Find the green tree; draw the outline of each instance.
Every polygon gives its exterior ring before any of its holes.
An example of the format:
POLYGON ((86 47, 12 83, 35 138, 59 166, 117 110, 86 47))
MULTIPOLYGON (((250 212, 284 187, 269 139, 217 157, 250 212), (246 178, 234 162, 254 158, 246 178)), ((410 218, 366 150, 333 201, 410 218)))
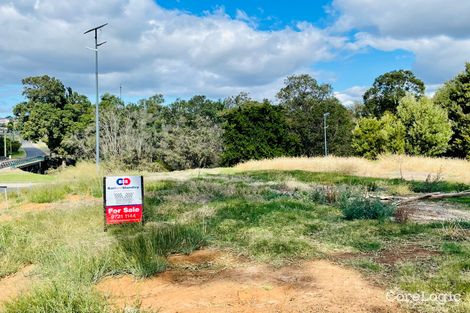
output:
POLYGON ((367 115, 379 118, 387 111, 395 113, 400 100, 402 98, 408 93, 413 95, 418 98, 424 95, 425 86, 422 80, 418 79, 410 70, 399 70, 388 72, 376 78, 371 88, 366 91, 363 97, 364 103, 364 113, 367 115))
POLYGON ((379 154, 389 153, 400 154, 405 152, 405 136, 406 132, 405 127, 393 114, 387 112, 379 121, 376 117, 363 118, 359 120, 353 132, 352 148, 360 155, 370 159, 375 159, 379 154))
POLYGON ((18 129, 25 140, 40 141, 45 142, 52 153, 62 157, 67 157, 74 153, 75 147, 68 144, 70 138, 74 133, 82 131, 93 119, 92 106, 86 97, 75 92, 70 88, 65 88, 63 84, 58 79, 47 76, 27 77, 22 82, 24 86, 23 93, 27 100, 19 104, 14 107, 14 113, 18 121, 18 129))
POLYGON ((224 114, 225 122, 223 126, 224 131, 223 138, 224 149, 222 159, 223 164, 227 165, 231 165, 252 159, 256 159, 271 158, 280 156, 291 155, 296 144, 295 138, 292 138, 289 131, 283 108, 271 105, 266 99, 263 103, 252 101, 248 101, 237 107, 229 110, 224 114))
POLYGON ((211 120, 208 116, 195 115, 190 123, 184 116, 179 116, 178 120, 173 124, 163 126, 162 134, 158 151, 160 157, 165 167, 171 170, 179 170, 193 168, 213 167, 219 164, 222 151, 222 135, 223 131, 220 125, 211 120))
POLYGON ((446 110, 433 103, 431 99, 422 96, 418 101, 413 95, 408 95, 401 99, 399 106, 397 108, 397 116, 406 128, 407 132, 405 139, 405 149, 408 154, 415 155, 435 156, 443 154, 447 150, 449 141, 451 137, 452 133, 451 125, 447 116, 446 110))
POLYGON ((453 133, 447 155, 454 157, 457 157, 470 159, 470 63, 467 63, 464 71, 451 80, 445 83, 443 87, 439 89, 434 97, 434 102, 447 110, 449 118, 451 121, 453 133))
POLYGON ((285 110, 287 117, 289 127, 292 133, 292 138, 296 136, 299 143, 296 147, 295 155, 300 155, 309 156, 322 155, 324 150, 323 127, 323 113, 330 112, 327 122, 328 126, 327 132, 328 149, 331 154, 340 155, 347 155, 351 153, 351 132, 353 128, 352 115, 333 95, 331 86, 327 84, 320 84, 313 78, 307 74, 290 76, 286 79, 285 85, 277 94, 280 104, 285 110))
POLYGON ((164 113, 166 122, 174 124, 182 117, 186 118, 187 121, 190 122, 198 116, 206 117, 218 123, 222 122, 221 121, 221 114, 224 109, 224 103, 221 101, 213 101, 204 97, 206 96, 197 95, 188 100, 184 100, 178 99, 174 102, 169 105, 167 110, 164 113))

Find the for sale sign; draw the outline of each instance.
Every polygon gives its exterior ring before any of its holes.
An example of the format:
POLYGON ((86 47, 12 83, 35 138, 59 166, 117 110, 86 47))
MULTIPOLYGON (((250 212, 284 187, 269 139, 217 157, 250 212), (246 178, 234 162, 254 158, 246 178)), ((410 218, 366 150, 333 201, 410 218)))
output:
POLYGON ((104 205, 105 225, 125 223, 138 223, 142 222, 143 210, 143 176, 109 176, 104 178, 104 182, 103 186, 104 192, 104 205))

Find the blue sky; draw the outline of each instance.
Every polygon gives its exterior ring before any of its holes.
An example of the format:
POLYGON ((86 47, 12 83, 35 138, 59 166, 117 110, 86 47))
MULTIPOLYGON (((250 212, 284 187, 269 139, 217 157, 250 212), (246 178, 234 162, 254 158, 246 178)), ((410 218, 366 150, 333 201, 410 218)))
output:
POLYGON ((352 0, 308 1, 301 0, 281 1, 254 0, 250 1, 128 0, 72 0, 60 2, 53 0, 20 0, 12 2, 0 0, 0 21, 2 30, 0 37, 0 116, 9 115, 13 105, 21 101, 21 79, 28 76, 47 74, 58 78, 77 91, 92 97, 94 89, 94 64, 93 53, 84 47, 93 45, 92 36, 82 35, 86 29, 104 22, 110 23, 99 35, 108 43, 100 48, 100 92, 119 93, 119 86, 123 85, 123 99, 131 102, 160 92, 169 100, 200 94, 216 99, 247 92, 256 99, 267 98, 273 100, 287 75, 308 73, 321 82, 331 84, 337 96, 346 106, 360 100, 363 93, 378 75, 397 69, 410 69, 424 81, 430 94, 444 82, 457 74, 470 59, 470 2, 457 0, 406 0, 386 1, 352 0))
POLYGON ((287 26, 293 26, 297 22, 304 21, 308 21, 320 27, 326 26, 329 18, 325 13, 326 7, 330 5, 332 1, 311 1, 305 0, 283 1, 254 0, 250 1, 217 1, 161 0, 157 1, 157 3, 163 7, 169 9, 176 9, 186 11, 193 14, 204 15, 208 12, 212 12, 222 8, 224 12, 233 18, 237 18, 237 12, 242 11, 257 22, 257 28, 264 30, 272 30, 281 29, 287 26))

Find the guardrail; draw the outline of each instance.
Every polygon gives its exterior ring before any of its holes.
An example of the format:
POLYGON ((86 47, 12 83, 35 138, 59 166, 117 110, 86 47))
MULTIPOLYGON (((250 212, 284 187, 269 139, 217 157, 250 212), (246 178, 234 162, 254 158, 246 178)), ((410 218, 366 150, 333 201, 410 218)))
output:
POLYGON ((18 168, 38 163, 42 162, 45 160, 45 156, 38 156, 36 157, 26 158, 14 160, 11 160, 0 162, 0 169, 6 168, 9 167, 14 168, 18 168))

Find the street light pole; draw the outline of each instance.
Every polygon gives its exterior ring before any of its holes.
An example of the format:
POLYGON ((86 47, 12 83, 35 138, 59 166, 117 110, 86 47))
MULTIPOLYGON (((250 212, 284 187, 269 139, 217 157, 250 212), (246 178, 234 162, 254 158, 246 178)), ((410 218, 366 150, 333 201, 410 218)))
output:
POLYGON ((7 151, 6 136, 6 132, 7 128, 4 128, 3 131, 4 147, 4 155, 6 159, 7 156, 7 151))
POLYGON ((327 126, 326 124, 327 118, 330 114, 331 113, 327 112, 323 114, 324 133, 324 155, 325 157, 328 156, 327 139, 327 126))
POLYGON ((97 171, 99 168, 100 159, 99 138, 99 101, 98 78, 98 47, 102 45, 107 42, 98 43, 98 30, 102 28, 108 24, 109 23, 105 23, 105 24, 99 26, 91 29, 85 32, 84 34, 94 31, 95 45, 95 49, 91 49, 95 51, 95 72, 96 94, 96 108, 95 106, 96 111, 95 115, 96 121, 95 120, 96 126, 96 157, 95 155, 97 171))

